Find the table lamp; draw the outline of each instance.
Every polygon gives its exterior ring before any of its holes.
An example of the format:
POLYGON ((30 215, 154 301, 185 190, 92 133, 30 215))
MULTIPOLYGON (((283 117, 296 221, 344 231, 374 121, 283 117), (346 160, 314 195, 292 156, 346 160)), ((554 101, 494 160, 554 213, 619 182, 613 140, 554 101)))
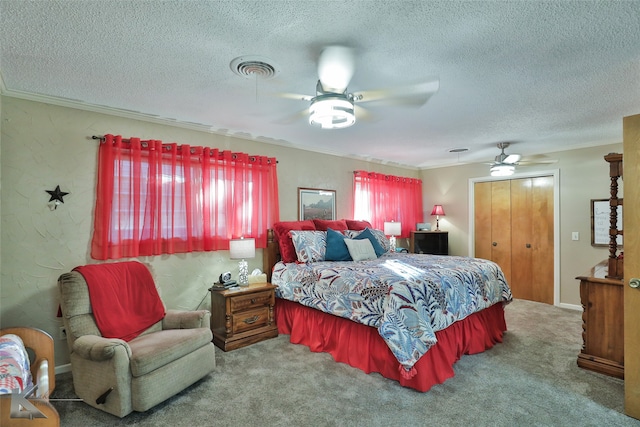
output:
POLYGON ((396 252, 396 235, 401 235, 401 222, 384 222, 384 234, 390 236, 389 240, 390 244, 390 252, 396 252))
POLYGON ((439 216, 445 216, 445 213, 442 205, 434 205, 434 206, 431 213, 432 216, 436 215, 436 230, 434 231, 440 231, 439 228, 439 216))
POLYGON ((230 259, 239 259, 238 268, 239 272, 238 281, 239 286, 249 286, 248 277, 248 264, 246 260, 255 257, 255 238, 241 238, 239 239, 231 239, 229 245, 230 259))

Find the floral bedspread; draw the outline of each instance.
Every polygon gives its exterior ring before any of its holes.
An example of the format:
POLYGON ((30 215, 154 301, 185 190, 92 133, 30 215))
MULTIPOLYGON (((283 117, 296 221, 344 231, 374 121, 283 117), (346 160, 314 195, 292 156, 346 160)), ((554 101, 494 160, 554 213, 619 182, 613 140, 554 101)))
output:
POLYGON ((496 263, 482 259, 466 257, 387 253, 375 260, 352 262, 277 263, 272 274, 272 283, 278 286, 276 293, 278 297, 300 303, 307 306, 377 328, 379 332, 401 365, 410 373, 413 366, 437 341, 435 332, 444 329, 455 322, 495 304, 512 300, 511 291, 501 270, 496 263))

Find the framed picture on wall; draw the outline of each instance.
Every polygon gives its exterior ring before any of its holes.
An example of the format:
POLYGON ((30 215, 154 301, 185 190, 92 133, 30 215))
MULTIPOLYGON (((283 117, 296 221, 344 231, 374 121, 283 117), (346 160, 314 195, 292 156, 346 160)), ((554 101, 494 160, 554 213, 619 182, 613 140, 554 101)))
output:
POLYGON ((319 219, 334 220, 336 219, 336 190, 330 190, 307 188, 298 188, 299 220, 319 219))
MULTIPOLYGON (((610 204, 609 199, 591 199, 591 246, 608 246, 610 242, 610 237, 609 233, 610 225, 610 204)), ((622 207, 620 204, 617 208, 617 229, 622 230, 622 207)), ((623 248, 623 236, 619 235, 616 238, 618 248, 623 248)))

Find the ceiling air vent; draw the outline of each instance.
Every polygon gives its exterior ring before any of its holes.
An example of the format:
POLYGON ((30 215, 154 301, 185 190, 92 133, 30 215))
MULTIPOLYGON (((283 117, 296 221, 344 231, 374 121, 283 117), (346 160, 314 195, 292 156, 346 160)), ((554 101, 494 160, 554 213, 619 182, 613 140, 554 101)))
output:
POLYGON ((231 61, 230 66, 231 70, 236 74, 242 77, 251 79, 260 78, 266 80, 274 78, 280 72, 274 64, 268 58, 257 56, 242 56, 236 58, 231 61))

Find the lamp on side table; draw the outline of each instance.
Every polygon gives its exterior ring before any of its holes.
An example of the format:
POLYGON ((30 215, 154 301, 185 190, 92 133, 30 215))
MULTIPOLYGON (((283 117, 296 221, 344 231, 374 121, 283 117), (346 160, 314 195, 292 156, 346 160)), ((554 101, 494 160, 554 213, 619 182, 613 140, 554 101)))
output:
POLYGON ((401 222, 384 222, 384 234, 390 236, 389 240, 390 244, 390 251, 395 253, 396 249, 396 236, 401 234, 401 222))
POLYGON ((248 262, 244 259, 250 259, 255 257, 255 238, 241 238, 231 240, 229 245, 230 257, 232 259, 239 259, 238 268, 239 272, 238 281, 239 286, 249 286, 248 277, 248 262))

